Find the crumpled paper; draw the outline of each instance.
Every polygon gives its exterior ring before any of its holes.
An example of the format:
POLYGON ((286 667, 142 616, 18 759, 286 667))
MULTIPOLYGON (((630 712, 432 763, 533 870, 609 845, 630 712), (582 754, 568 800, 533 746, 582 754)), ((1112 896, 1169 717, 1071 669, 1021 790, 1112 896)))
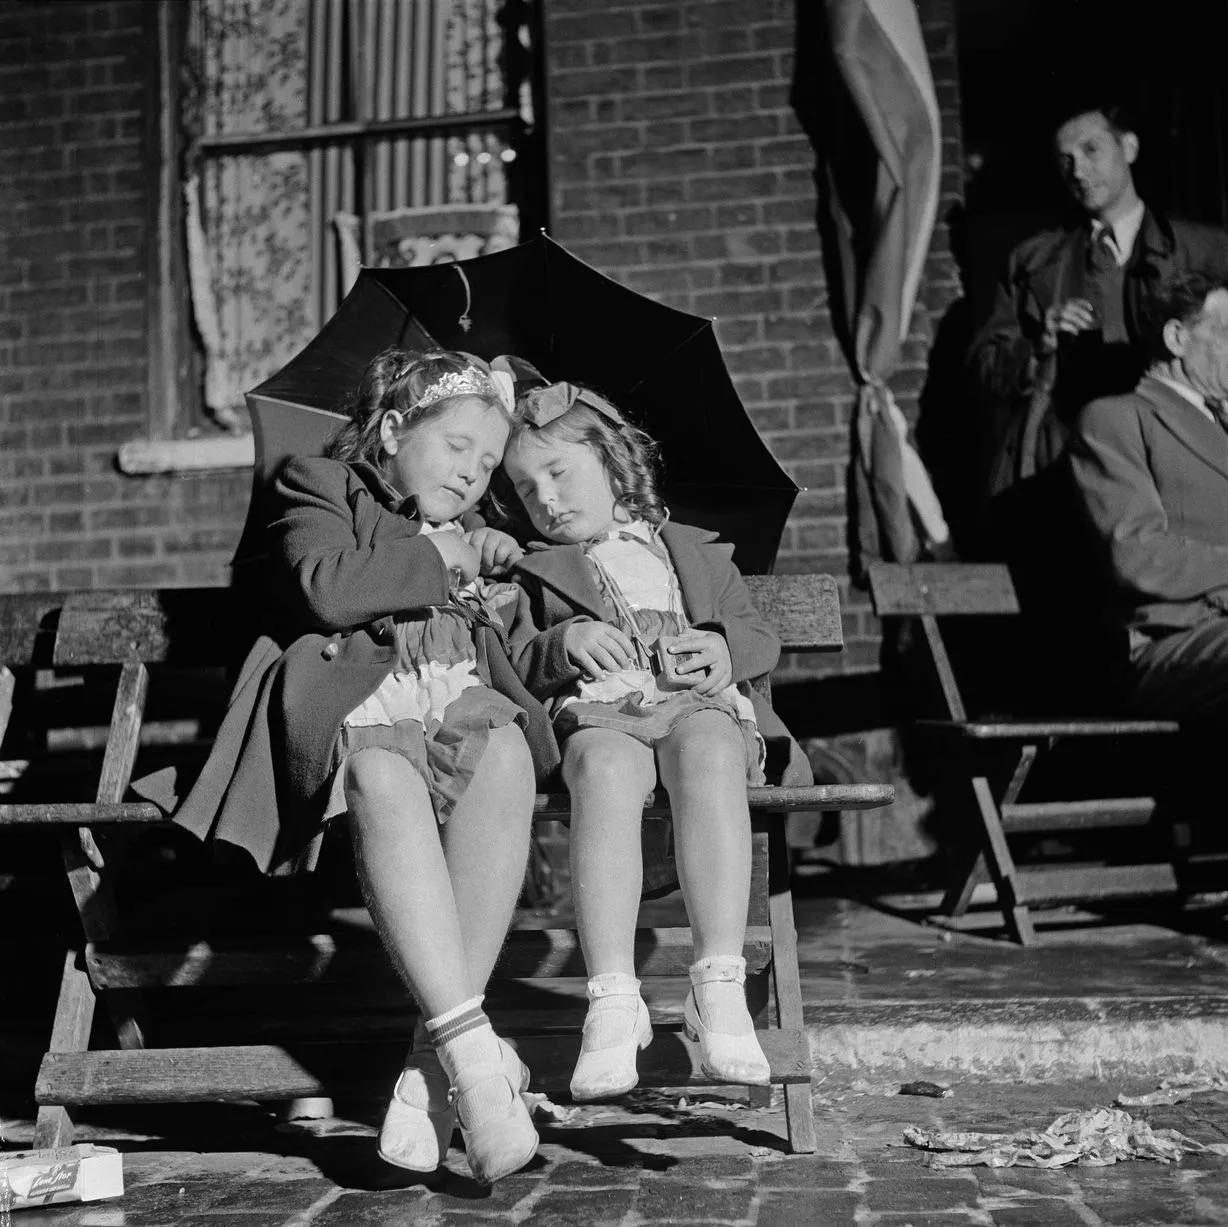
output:
POLYGON ((903 1131, 906 1143, 935 1153, 929 1163, 934 1168, 977 1166, 1002 1167, 1015 1166, 1049 1168, 1068 1166, 1105 1166, 1132 1159, 1149 1159, 1161 1162, 1177 1162, 1186 1154, 1210 1153, 1228 1156, 1228 1144, 1203 1145, 1173 1129, 1154 1130, 1146 1122, 1137 1120, 1121 1109, 1096 1108, 1062 1114, 1042 1131, 1026 1130, 1009 1134, 929 1131, 910 1125, 903 1131))
POLYGON ((1228 1091, 1228 1078, 1220 1073, 1214 1074, 1179 1075, 1163 1079, 1158 1090, 1135 1096, 1118 1095, 1115 1104, 1122 1107, 1145 1107, 1176 1104, 1198 1094, 1216 1091, 1228 1091))
POLYGON ((559 1123, 567 1123, 577 1118, 581 1110, 577 1107, 556 1104, 543 1093, 531 1092, 522 1092, 522 1097, 531 1114, 559 1123))

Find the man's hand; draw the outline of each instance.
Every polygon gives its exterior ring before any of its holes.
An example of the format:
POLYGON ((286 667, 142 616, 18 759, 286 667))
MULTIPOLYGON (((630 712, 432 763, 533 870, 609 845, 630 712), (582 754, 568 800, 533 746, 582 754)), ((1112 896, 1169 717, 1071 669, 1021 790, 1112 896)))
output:
POLYGON ((1046 311, 1041 346, 1043 352, 1050 353, 1057 349, 1062 333, 1072 335, 1100 327, 1100 322, 1093 304, 1085 298, 1070 298, 1052 306, 1046 311))
POLYGON ((465 533, 463 538, 480 556, 479 573, 485 576, 497 576, 505 574, 509 568, 524 556, 524 552, 512 536, 495 528, 484 526, 465 533))
POLYGON ((707 670, 707 676, 693 688, 698 694, 713 695, 725 689, 732 682, 732 662, 728 646, 723 636, 714 631, 688 629, 680 634, 675 642, 666 650, 675 655, 696 653, 693 659, 679 663, 676 671, 682 675, 707 670))
POLYGON ((585 621, 573 623, 565 632, 564 647, 569 660, 592 678, 599 679, 608 671, 616 671, 634 667, 636 663, 635 649, 629 638, 620 630, 604 622, 585 621))

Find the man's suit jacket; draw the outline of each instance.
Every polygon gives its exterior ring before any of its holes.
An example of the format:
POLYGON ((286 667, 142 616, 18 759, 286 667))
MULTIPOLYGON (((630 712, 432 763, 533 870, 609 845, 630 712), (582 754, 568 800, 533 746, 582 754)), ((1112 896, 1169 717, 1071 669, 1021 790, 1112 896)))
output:
POLYGON ((1148 208, 1123 274, 1123 317, 1135 364, 1119 359, 1102 373, 1113 385, 1088 386, 1085 378, 1075 380, 1081 392, 1063 391, 1066 355, 1081 349, 1068 341, 1053 355, 1038 361, 1037 354, 1047 308, 1081 290, 1091 234, 1087 225, 1043 231, 1019 244, 1012 252, 996 291, 993 310, 969 349, 968 370, 992 452, 985 481, 988 495, 998 494, 1030 472, 1044 469, 1062 453, 1072 420, 1086 399, 1128 392, 1146 367, 1142 340, 1147 312, 1165 279, 1178 271, 1197 270, 1228 277, 1228 233, 1212 227, 1166 218, 1148 208))
POLYGON ((1206 413, 1161 380, 1148 376, 1130 394, 1093 401, 1079 416, 1068 452, 1076 487, 1114 587, 1115 611, 1122 625, 1156 636, 1228 614, 1228 434, 1206 413))

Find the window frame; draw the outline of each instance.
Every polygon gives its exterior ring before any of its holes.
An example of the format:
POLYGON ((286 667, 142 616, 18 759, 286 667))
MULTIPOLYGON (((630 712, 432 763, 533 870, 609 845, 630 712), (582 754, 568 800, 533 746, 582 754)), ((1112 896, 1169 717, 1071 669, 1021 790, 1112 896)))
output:
POLYGON ((356 168, 356 213, 365 215, 365 202, 374 198, 374 159, 365 153, 371 141, 430 134, 453 135, 475 129, 505 132, 517 154, 522 230, 548 229, 548 163, 545 146, 545 68, 541 0, 508 0, 502 11, 506 29, 528 26, 531 46, 526 72, 533 100, 534 123, 526 123, 517 107, 508 106, 492 111, 327 123, 284 132, 244 132, 198 138, 187 147, 180 128, 180 70, 186 46, 187 24, 185 8, 178 0, 161 0, 146 7, 150 74, 145 138, 155 186, 149 195, 146 314, 147 352, 147 432, 121 445, 116 460, 121 471, 132 475, 203 469, 251 467, 255 460, 252 434, 235 435, 218 426, 214 432, 200 410, 201 358, 189 301, 181 168, 195 159, 349 145, 356 168))

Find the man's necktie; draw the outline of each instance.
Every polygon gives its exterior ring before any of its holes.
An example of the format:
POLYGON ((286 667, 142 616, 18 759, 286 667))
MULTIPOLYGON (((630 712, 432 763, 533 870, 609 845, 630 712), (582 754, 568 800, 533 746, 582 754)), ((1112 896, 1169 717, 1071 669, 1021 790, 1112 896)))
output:
POLYGON ((1096 271, 1107 272, 1115 270, 1118 266, 1116 245, 1113 234, 1110 228, 1102 227, 1094 237, 1088 251, 1088 258, 1089 266, 1096 271))

